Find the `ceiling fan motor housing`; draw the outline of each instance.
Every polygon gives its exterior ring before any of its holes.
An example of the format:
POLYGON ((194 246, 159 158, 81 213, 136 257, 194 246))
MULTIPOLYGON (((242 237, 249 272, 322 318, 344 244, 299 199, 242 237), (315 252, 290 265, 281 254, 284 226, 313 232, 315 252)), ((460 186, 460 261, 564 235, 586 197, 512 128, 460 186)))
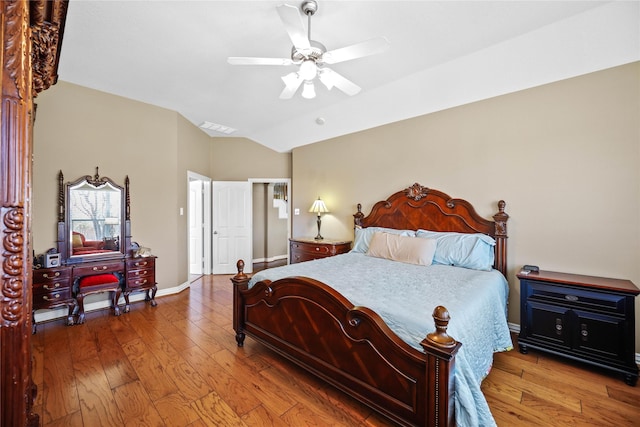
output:
POLYGON ((326 47, 321 43, 310 39, 310 49, 299 49, 293 46, 291 52, 291 58, 296 64, 307 59, 311 59, 318 63, 322 56, 326 51, 326 47))
POLYGON ((307 0, 302 3, 301 8, 305 15, 314 15, 318 8, 317 2, 314 0, 307 0))

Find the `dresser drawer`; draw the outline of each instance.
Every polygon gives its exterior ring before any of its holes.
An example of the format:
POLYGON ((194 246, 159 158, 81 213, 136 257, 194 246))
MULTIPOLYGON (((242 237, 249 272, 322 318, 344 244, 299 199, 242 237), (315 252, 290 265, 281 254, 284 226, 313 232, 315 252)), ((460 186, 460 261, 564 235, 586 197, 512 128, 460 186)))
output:
POLYGON ((124 272, 124 261, 107 261, 105 262, 99 262, 87 264, 83 264, 82 266, 74 266, 74 277, 79 277, 100 274, 105 273, 124 272))
POLYGON ((33 270, 33 282, 34 288, 42 286, 44 284, 53 284, 54 282, 61 283, 68 283, 71 275, 71 268, 60 268, 58 269, 37 269, 33 270))
POLYGON ((68 287, 53 291, 46 291, 42 289, 34 289, 33 296, 33 309, 42 308, 46 308, 61 302, 63 303, 72 298, 71 293, 71 289, 68 287))
POLYGON ((135 258, 127 260, 127 270, 141 269, 146 268, 154 268, 155 264, 155 257, 143 257, 141 258, 135 258))
POLYGON ((150 287, 155 285, 155 257, 144 257, 127 260, 127 273, 126 275, 128 288, 150 287))

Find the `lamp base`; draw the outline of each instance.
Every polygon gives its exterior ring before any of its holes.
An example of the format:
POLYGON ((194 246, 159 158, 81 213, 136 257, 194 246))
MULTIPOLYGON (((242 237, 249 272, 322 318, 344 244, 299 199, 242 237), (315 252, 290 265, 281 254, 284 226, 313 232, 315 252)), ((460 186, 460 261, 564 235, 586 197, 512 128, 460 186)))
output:
POLYGON ((318 213, 317 222, 318 233, 317 236, 313 239, 318 240, 323 240, 323 235, 322 237, 320 233, 321 223, 321 218, 319 214, 318 213))

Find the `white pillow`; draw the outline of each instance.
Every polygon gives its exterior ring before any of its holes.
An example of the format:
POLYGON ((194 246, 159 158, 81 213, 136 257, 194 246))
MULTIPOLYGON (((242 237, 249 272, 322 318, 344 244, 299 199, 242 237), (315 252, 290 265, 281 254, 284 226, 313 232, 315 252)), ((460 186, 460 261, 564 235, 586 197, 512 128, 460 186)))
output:
POLYGON ((355 229, 355 241, 351 252, 358 253, 366 253, 369 247, 370 242, 372 237, 374 233, 379 232, 383 232, 392 234, 396 234, 413 237, 415 236, 415 230, 402 230, 380 227, 373 227, 361 228, 359 227, 355 229))
POLYGON ((427 266, 432 264, 433 257, 435 252, 437 243, 435 239, 409 237, 400 235, 381 232, 377 232, 373 234, 367 253, 368 256, 382 258, 407 263, 427 266))

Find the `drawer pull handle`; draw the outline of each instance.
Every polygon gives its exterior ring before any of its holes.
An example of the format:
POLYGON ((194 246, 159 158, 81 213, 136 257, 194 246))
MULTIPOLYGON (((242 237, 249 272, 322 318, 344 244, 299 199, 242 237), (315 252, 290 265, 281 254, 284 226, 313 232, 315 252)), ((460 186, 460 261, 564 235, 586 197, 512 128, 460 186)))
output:
POLYGON ((557 318, 556 321, 555 330, 556 328, 556 334, 558 335, 562 335, 562 331, 563 327, 562 323, 562 319, 557 318))
POLYGON ((43 288, 46 290, 51 290, 56 289, 61 286, 60 285, 59 283, 55 283, 52 287, 48 285, 44 285, 43 288))
POLYGON ((43 273, 43 277, 46 278, 55 278, 59 276, 60 276, 60 272, 56 272, 52 275, 47 274, 49 273, 43 273))
POLYGON ((581 326, 581 330, 580 332, 582 341, 588 341, 588 335, 587 324, 582 323, 581 326))
POLYGON ((147 283, 147 280, 145 279, 143 280, 136 282, 138 285, 143 285, 147 283))
POLYGON ((146 266, 148 262, 144 261, 146 262, 137 262, 136 261, 135 266, 146 266))
POLYGON ((579 300, 578 296, 570 295, 565 295, 565 298, 566 300, 574 302, 579 300))
POLYGON ((52 299, 48 296, 43 296, 43 299, 46 301, 53 301, 60 298, 60 294, 55 294, 52 299))
POLYGON ((95 271, 103 270, 103 271, 107 269, 109 267, 105 266, 99 267, 95 266, 97 267, 93 267, 92 270, 95 271))

